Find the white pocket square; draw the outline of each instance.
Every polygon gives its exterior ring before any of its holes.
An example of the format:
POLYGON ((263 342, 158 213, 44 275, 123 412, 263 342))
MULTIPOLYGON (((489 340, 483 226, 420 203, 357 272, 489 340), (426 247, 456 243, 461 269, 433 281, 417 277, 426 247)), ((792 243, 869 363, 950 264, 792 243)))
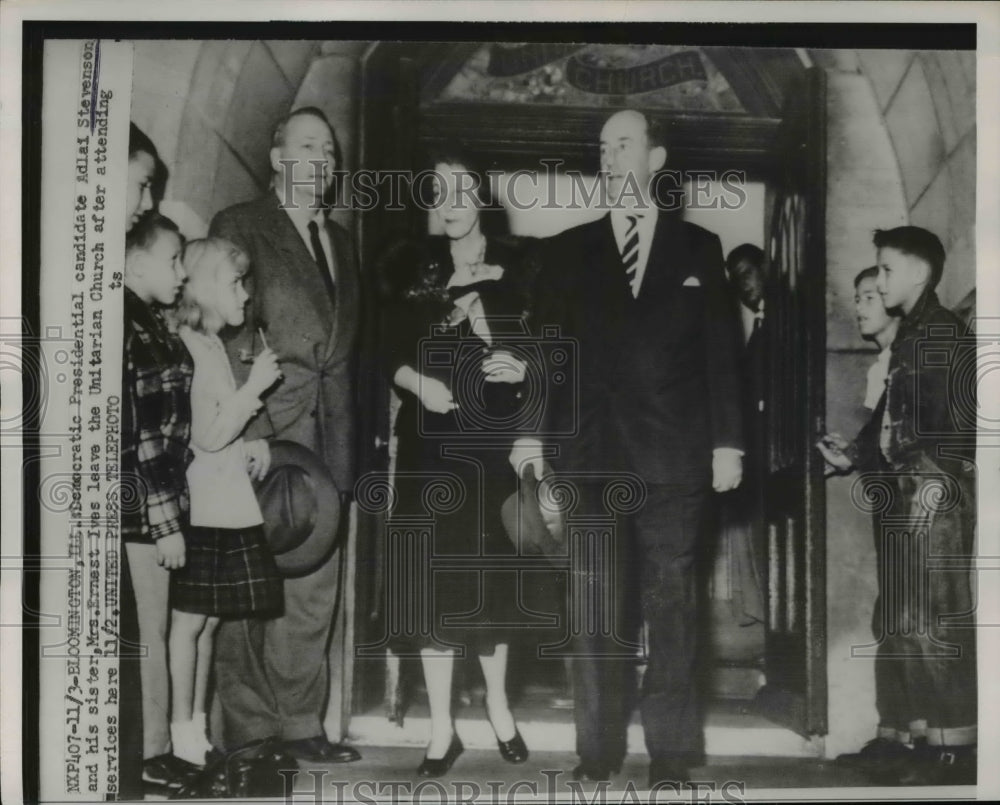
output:
POLYGON ((692 275, 687 278, 683 283, 683 287, 701 287, 701 282, 697 277, 692 275))

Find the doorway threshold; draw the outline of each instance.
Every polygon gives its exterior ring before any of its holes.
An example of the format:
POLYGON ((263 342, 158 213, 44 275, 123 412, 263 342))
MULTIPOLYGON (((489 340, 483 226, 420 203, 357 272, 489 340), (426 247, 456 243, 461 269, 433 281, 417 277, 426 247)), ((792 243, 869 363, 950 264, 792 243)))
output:
MULTIPOLYGON (((735 700, 715 700, 707 706, 705 733, 706 753, 711 756, 818 758, 823 756, 822 738, 808 739, 747 710, 749 703, 735 700)), ((351 717, 348 740, 360 746, 425 747, 430 735, 430 720, 426 702, 418 701, 410 706, 401 726, 389 721, 381 706, 351 717)), ((575 752, 575 733, 572 710, 551 707, 530 697, 516 703, 512 709, 520 731, 529 748, 547 751, 575 752)), ((496 749, 496 739, 481 704, 455 708, 456 729, 466 747, 472 749, 496 749)), ((628 728, 628 753, 642 754, 646 752, 640 718, 636 711, 628 728)))

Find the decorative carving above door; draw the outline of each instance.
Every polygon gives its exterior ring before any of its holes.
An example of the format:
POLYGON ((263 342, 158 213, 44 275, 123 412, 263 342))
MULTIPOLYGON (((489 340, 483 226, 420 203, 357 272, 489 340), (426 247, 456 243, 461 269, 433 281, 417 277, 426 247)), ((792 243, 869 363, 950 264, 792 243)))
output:
POLYGON ((529 44, 494 43, 481 46, 469 57, 434 101, 468 103, 548 104, 597 108, 612 108, 635 102, 645 107, 691 113, 706 112, 746 113, 746 109, 723 74, 704 50, 695 47, 647 44, 529 44))

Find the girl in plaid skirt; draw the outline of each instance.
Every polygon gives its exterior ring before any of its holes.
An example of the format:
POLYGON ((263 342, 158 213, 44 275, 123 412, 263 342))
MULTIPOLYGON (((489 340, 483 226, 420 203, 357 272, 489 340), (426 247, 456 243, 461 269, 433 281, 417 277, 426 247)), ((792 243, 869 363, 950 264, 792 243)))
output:
POLYGON ((215 628, 220 618, 279 613, 283 602, 282 580, 263 536, 262 517, 250 479, 266 475, 271 457, 265 440, 244 441, 239 434, 261 405, 259 397, 281 377, 275 353, 266 347, 255 359, 246 383, 238 389, 219 332, 225 326, 241 326, 248 295, 241 282, 249 263, 246 255, 226 239, 210 238, 189 243, 184 252, 184 265, 188 278, 177 312, 179 332, 195 363, 191 391, 193 460, 187 471, 191 502, 191 525, 186 538, 186 563, 171 575, 171 622, 169 646, 172 693, 171 734, 175 755, 201 765, 211 747, 206 737, 205 704, 215 628))

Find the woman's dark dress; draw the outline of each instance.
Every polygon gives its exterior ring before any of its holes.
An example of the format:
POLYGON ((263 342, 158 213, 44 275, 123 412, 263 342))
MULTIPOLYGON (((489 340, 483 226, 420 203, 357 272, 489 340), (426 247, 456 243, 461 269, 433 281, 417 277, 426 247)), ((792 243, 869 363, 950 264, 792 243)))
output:
POLYGON ((509 463, 510 447, 517 436, 524 384, 485 382, 479 364, 495 350, 517 351, 524 342, 524 296, 512 278, 517 253, 512 246, 490 240, 483 262, 504 267, 504 276, 451 290, 444 288, 454 270, 446 238, 429 238, 416 257, 416 275, 404 288, 387 320, 390 378, 403 365, 446 383, 460 409, 444 414, 431 413, 414 394, 400 390, 401 404, 396 421, 397 449, 396 478, 397 503, 391 517, 433 516, 432 562, 447 557, 455 567, 429 572, 431 589, 430 632, 411 622, 392 636, 393 649, 400 653, 426 647, 455 648, 460 652, 492 654, 495 644, 509 642, 511 629, 517 625, 517 572, 490 566, 491 560, 516 553, 501 523, 501 503, 517 489, 517 478, 509 463), (451 297, 478 290, 493 342, 490 346, 472 330, 469 319, 444 326, 454 306, 451 297), (429 501, 425 497, 436 479, 447 481, 464 495, 459 505, 429 501))

